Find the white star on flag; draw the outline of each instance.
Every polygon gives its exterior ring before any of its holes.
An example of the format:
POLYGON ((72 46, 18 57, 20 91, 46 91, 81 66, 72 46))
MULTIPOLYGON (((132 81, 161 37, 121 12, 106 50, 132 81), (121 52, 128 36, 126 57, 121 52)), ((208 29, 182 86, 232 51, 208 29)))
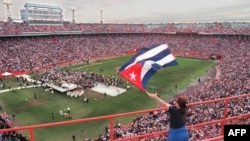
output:
POLYGON ((130 80, 135 80, 133 81, 137 80, 135 78, 136 76, 134 72, 133 72, 129 74, 130 76, 130 80))

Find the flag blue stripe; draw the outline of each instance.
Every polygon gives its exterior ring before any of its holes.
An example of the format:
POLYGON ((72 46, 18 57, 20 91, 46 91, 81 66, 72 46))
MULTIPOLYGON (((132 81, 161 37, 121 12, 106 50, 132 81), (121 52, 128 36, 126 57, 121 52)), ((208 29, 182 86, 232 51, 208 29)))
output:
POLYGON ((143 48, 140 50, 139 51, 136 55, 131 58, 121 69, 122 70, 127 69, 125 68, 133 65, 136 64, 136 63, 141 61, 146 60, 155 56, 155 53, 160 52, 165 50, 162 50, 167 48, 166 44, 165 47, 163 46, 158 45, 154 45, 148 48, 143 48))

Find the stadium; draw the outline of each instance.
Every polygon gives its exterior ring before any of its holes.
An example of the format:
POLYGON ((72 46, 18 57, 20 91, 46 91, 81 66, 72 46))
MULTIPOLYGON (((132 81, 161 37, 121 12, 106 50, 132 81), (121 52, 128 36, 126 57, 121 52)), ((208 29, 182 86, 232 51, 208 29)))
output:
POLYGON ((160 141, 167 140, 170 127, 169 114, 163 106, 151 99, 145 94, 116 73, 121 66, 141 49, 152 45, 166 43, 179 64, 161 69, 149 80, 147 87, 148 92, 156 93, 158 97, 167 102, 173 104, 176 96, 183 95, 188 99, 188 108, 186 116, 189 137, 189 141, 219 141, 224 140, 225 125, 250 125, 250 23, 246 22, 181 23, 147 24, 130 24, 106 23, 102 21, 98 23, 84 23, 64 22, 62 18, 62 8, 57 6, 26 3, 25 9, 21 10, 23 22, 14 22, 9 16, 7 22, 0 20, 0 112, 1 116, 0 127, 1 141, 52 141, 56 140, 91 141, 127 140, 136 141, 160 141))

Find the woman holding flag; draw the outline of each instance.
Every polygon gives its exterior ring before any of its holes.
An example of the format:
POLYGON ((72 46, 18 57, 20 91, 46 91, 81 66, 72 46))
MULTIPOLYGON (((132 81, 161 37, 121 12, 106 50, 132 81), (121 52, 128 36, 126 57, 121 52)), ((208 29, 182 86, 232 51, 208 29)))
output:
POLYGON ((147 95, 166 107, 166 110, 169 112, 170 116, 169 121, 170 119, 170 129, 168 135, 168 141, 188 141, 189 136, 188 135, 188 131, 186 127, 186 116, 187 108, 186 104, 187 104, 186 98, 182 96, 178 96, 176 100, 174 101, 174 105, 172 105, 164 101, 157 96, 157 95, 146 92, 147 95))
POLYGON ((186 127, 186 113, 187 109, 186 104, 186 99, 183 97, 178 97, 174 105, 169 104, 162 100, 156 95, 150 93, 146 91, 146 86, 150 77, 158 71, 158 69, 164 68, 169 66, 173 66, 178 64, 175 58, 172 54, 169 48, 168 44, 156 44, 147 48, 143 48, 134 56, 119 69, 118 73, 124 78, 134 85, 140 90, 144 92, 149 96, 165 106, 167 111, 170 113, 170 128, 168 137, 168 141, 188 141, 188 131, 186 127))

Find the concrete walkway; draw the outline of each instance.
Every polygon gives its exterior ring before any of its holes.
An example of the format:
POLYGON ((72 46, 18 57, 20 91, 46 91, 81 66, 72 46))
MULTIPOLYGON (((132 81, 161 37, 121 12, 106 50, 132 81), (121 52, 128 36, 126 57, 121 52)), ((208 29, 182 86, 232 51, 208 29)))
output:
POLYGON ((4 93, 10 91, 14 90, 12 89, 17 90, 31 88, 39 87, 42 85, 31 85, 29 86, 20 87, 9 89, 0 90, 0 93, 4 93))
MULTIPOLYGON (((14 90, 18 90, 22 89, 31 88, 39 87, 42 85, 30 85, 30 86, 16 87, 16 88, 8 89, 0 90, 0 93, 4 93, 10 91, 12 91, 14 89, 14 90)), ((27 81, 32 82, 36 81, 32 79, 31 79, 29 75, 23 74, 24 75, 19 75, 27 79, 27 81)), ((17 77, 19 77, 18 75, 17 77)))
POLYGON ((179 92, 177 95, 182 94, 187 92, 191 92, 195 89, 199 87, 201 87, 209 84, 210 81, 219 77, 220 73, 219 74, 217 69, 219 68, 213 68, 211 69, 201 76, 199 78, 200 78, 200 82, 199 82, 197 77, 197 80, 195 80, 188 86, 179 92))

